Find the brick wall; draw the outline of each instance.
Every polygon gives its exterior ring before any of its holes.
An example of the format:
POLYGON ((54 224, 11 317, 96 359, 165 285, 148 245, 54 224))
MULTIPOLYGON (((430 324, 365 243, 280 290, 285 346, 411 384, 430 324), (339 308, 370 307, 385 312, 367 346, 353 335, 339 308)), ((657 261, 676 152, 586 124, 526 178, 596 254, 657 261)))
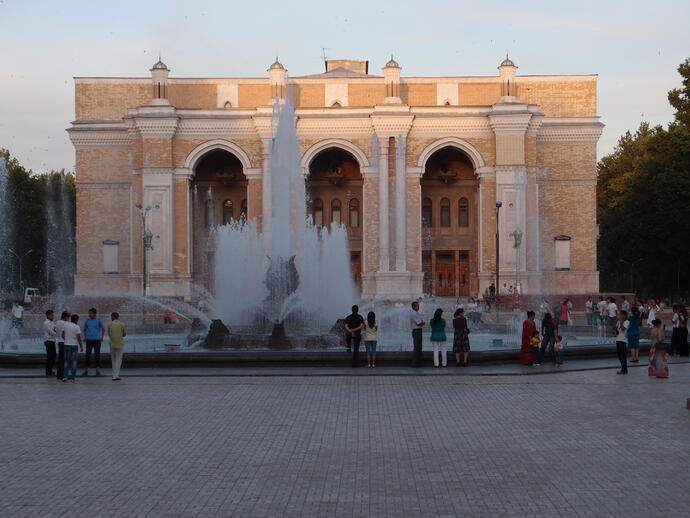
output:
POLYGON ((536 81, 532 82, 520 80, 517 84, 517 96, 520 101, 532 104, 538 104, 541 112, 550 117, 560 117, 593 116, 597 114, 597 102, 596 77, 590 80, 574 81, 536 81))
POLYGON ((75 115, 77 120, 117 120, 126 114, 128 108, 132 108, 148 104, 152 97, 152 84, 88 83, 75 83, 75 115))

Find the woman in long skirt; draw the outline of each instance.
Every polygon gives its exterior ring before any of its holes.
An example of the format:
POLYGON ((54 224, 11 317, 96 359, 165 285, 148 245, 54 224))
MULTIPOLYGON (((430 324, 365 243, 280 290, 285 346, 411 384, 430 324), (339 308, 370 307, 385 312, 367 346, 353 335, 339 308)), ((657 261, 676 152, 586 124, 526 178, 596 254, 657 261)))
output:
POLYGON ((534 321, 535 317, 535 311, 528 311, 526 320, 523 322, 522 333, 521 348, 519 358, 519 363, 526 365, 532 365, 533 361, 532 354, 531 339, 536 328, 536 325, 534 321))
POLYGON ((665 334, 664 330, 661 326, 661 322, 658 318, 652 321, 652 345, 649 351, 649 360, 648 375, 660 378, 669 378, 669 371, 667 355, 667 346, 664 342, 665 338, 665 334))
POLYGON ((469 331, 463 308, 459 308, 455 311, 453 321, 454 333, 453 350, 455 354, 456 362, 457 366, 468 366, 469 360, 470 344, 468 335, 469 331), (462 353, 463 357, 463 360, 460 359, 462 353))

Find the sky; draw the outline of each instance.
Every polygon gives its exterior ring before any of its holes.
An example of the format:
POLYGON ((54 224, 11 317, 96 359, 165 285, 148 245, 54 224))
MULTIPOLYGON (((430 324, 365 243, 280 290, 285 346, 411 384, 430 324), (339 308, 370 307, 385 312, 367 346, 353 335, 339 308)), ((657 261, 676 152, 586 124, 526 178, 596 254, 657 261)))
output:
POLYGON ((393 53, 405 76, 442 76, 497 75, 496 68, 507 52, 519 68, 517 74, 598 74, 598 110, 606 127, 597 147, 600 158, 611 151, 624 131, 636 129, 642 120, 665 125, 674 117, 667 100, 667 92, 681 83, 676 67, 690 55, 687 21, 690 17, 689 1, 524 1, 520 2, 420 0, 326 2, 319 0, 280 2, 148 0, 69 1, 0 0, 0 148, 5 148, 35 172, 74 168, 74 150, 65 132, 74 118, 74 76, 121 76, 150 77, 149 70, 160 52, 173 77, 263 77, 277 55, 292 76, 323 72, 323 47, 328 58, 369 59, 371 72, 376 74, 393 53))

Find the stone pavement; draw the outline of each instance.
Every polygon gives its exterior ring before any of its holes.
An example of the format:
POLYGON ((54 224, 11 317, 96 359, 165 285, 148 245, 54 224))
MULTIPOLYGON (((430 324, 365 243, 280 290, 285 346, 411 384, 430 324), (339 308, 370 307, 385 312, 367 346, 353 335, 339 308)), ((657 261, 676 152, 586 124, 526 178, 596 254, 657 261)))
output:
POLYGON ((633 368, 628 376, 617 376, 614 369, 584 370, 529 376, 496 373, 488 377, 421 369, 429 375, 400 375, 382 368, 375 374, 345 376, 332 369, 314 376, 205 375, 173 377, 149 375, 144 371, 114 383, 108 377, 80 379, 74 385, 38 377, 0 379, 0 516, 263 517, 418 516, 643 517, 690 516, 689 438, 690 412, 685 406, 690 393, 690 364, 672 364, 670 380, 649 379, 644 368, 633 368))

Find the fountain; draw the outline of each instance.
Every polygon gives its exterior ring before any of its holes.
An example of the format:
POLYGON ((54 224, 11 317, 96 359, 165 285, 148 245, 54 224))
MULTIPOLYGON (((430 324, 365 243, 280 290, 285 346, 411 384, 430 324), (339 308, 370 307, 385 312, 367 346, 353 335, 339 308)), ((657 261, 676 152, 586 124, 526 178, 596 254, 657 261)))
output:
POLYGON ((264 223, 263 231, 259 232, 254 221, 239 220, 216 228, 215 310, 216 317, 202 346, 208 348, 247 348, 266 347, 280 349, 338 344, 341 338, 331 333, 334 324, 356 300, 356 292, 350 271, 346 229, 333 222, 330 229, 316 227, 307 216, 306 205, 305 179, 301 171, 294 110, 288 102, 275 102, 274 113, 277 129, 272 149, 270 167, 270 216, 264 223))

